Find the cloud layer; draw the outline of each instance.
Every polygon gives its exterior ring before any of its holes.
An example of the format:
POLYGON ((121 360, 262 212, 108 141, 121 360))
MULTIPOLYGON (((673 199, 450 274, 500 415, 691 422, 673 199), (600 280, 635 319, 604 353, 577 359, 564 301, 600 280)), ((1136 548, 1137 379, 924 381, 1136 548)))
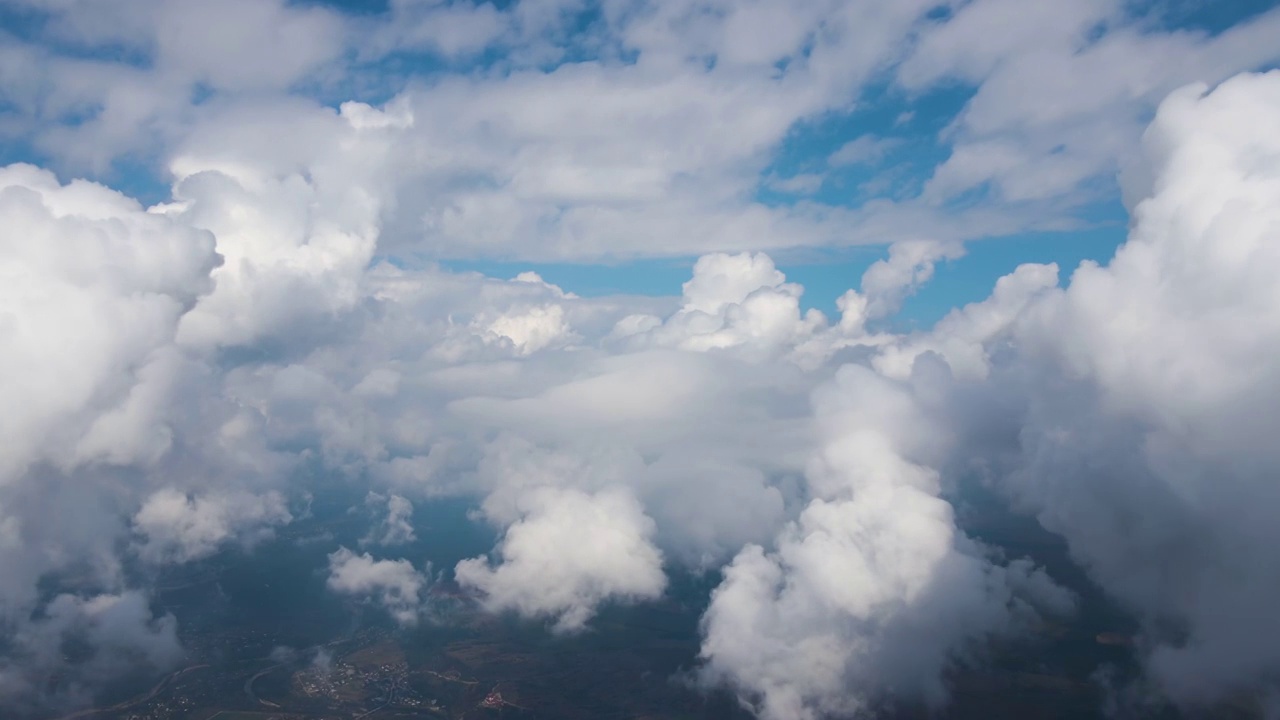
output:
POLYGON ((1280 245, 1280 73, 1232 75, 1276 60, 1277 12, 1262 13, 1221 32, 1165 32, 1118 2, 814 3, 603 3, 587 22, 574 3, 487 5, 392 2, 387 13, 355 18, 319 5, 247 0, 213 14, 199 2, 3 2, 30 23, 0 39, 1 136, 75 181, 24 162, 0 167, 0 708, 84 704, 118 673, 163 670, 182 658, 175 619, 149 606, 149 572, 259 543, 305 514, 316 472, 353 484, 373 521, 358 546, 328 548, 328 590, 377 607, 405 627, 422 621, 431 576, 417 545, 415 509, 443 496, 470 498, 499 538, 492 552, 445 569, 489 609, 580 632, 604 605, 660 599, 673 572, 722 572, 702 622, 701 680, 730 689, 763 719, 857 716, 894 702, 945 704, 951 670, 981 661, 991 642, 1072 613, 1074 596, 1031 561, 982 544, 956 523, 961 484, 977 479, 1066 541, 1075 562, 1143 627, 1135 648, 1151 695, 1189 709, 1280 692, 1278 532, 1280 397, 1280 245), (1109 261, 1070 268, 1027 263, 926 330, 902 331, 894 316, 945 262, 962 262, 965 240, 1030 229, 1078 227, 1098 202, 1121 194, 1131 218, 1128 240, 1109 261), (679 297, 580 296, 527 271, 508 279, 441 267, 450 258, 615 260, 698 256, 679 297), (957 81, 972 91, 942 128, 909 136, 894 129, 922 121, 908 101, 890 124, 786 163, 794 132, 858 112, 873 83, 890 96, 928 97, 957 81), (837 302, 838 317, 808 308, 773 256, 867 243, 889 248, 837 302), (152 207, 114 189, 133 162, 168 188, 152 207), (394 68, 412 58, 475 68, 407 79, 394 68), (892 187, 864 181, 848 203, 823 194, 865 170, 892 187), (930 157, 913 179, 896 177, 889 164, 930 157), (62 657, 68 637, 90 648, 81 658, 62 657))

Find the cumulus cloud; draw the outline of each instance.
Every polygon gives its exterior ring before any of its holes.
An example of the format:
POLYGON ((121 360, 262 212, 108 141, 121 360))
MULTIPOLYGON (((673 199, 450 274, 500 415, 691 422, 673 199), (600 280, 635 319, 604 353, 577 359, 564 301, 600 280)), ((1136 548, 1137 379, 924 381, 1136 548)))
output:
POLYGON ((164 488, 148 497, 133 518, 134 530, 143 537, 140 549, 142 556, 153 561, 168 560, 183 562, 201 558, 211 554, 229 539, 235 539, 248 546, 271 536, 271 526, 288 523, 293 519, 282 495, 274 491, 259 496, 248 493, 222 494, 191 496, 171 488, 164 488))
MULTIPOLYGON (((181 318, 211 287, 210 274, 220 263, 212 235, 145 211, 136 201, 96 183, 77 181, 63 184, 51 173, 25 164, 0 168, 0 345, 0 395, 6 406, 0 425, 0 613, 13 654, 6 651, 0 701, 21 704, 91 698, 99 683, 136 667, 163 667, 175 658, 173 619, 153 619, 144 593, 128 588, 115 547, 129 538, 128 522, 157 473, 179 454, 182 422, 173 412, 173 397, 192 378, 196 363, 173 344, 181 318), (90 644, 94 657, 78 669, 68 668, 69 685, 48 688, 60 696, 44 698, 34 679, 59 669, 61 640, 72 635, 90 644), (66 572, 78 575, 73 588, 58 582, 66 572), (62 593, 55 596, 37 590, 42 581, 62 593)), ((192 471, 192 476, 209 476, 207 467, 192 471)))
POLYGON ((1280 499, 1275 479, 1280 460, 1273 441, 1280 377, 1273 359, 1280 350, 1280 296, 1268 270, 1280 262, 1274 237, 1280 218, 1275 198, 1280 185, 1280 145, 1267 127, 1280 118, 1280 73, 1237 77, 1208 94, 1202 85, 1176 91, 1162 106, 1143 143, 1152 179, 1150 196, 1136 205, 1131 237, 1107 266, 1085 263, 1073 275, 1069 287, 1043 297, 1021 314, 1014 335, 1024 354, 1008 373, 1027 373, 1029 399, 1018 437, 1021 459, 1005 480, 1006 489, 1038 514, 1045 526, 1065 536, 1074 553, 1100 583, 1147 622, 1144 652, 1150 672, 1175 699, 1190 703, 1210 703, 1232 692, 1273 683, 1280 663, 1275 641, 1280 629, 1266 599, 1280 596, 1280 568, 1270 550, 1279 539, 1268 512, 1280 499))
POLYGON ((362 277, 373 255, 381 226, 382 205, 386 202, 383 173, 389 174, 396 127, 412 118, 402 118, 393 106, 381 111, 359 103, 344 103, 337 113, 311 102, 282 100, 249 107, 232 107, 193 128, 168 165, 174 176, 173 201, 153 209, 177 221, 213 233, 225 262, 213 272, 214 287, 181 322, 179 341, 195 347, 248 345, 268 335, 279 338, 306 326, 330 324, 360 301, 362 277))
POLYGON ((1059 613, 1071 609, 1070 595, 1025 561, 997 566, 955 526, 952 508, 941 496, 941 477, 929 463, 941 457, 948 438, 912 396, 911 390, 856 364, 841 369, 833 385, 815 396, 819 424, 825 427, 825 445, 807 473, 814 500, 774 540, 772 552, 750 544, 730 563, 703 619, 705 678, 734 686, 763 719, 862 715, 887 698, 908 698, 939 706, 947 697, 941 674, 991 635, 1012 632, 1035 618, 1037 605, 1059 613))
POLYGON ((623 488, 607 488, 591 494, 578 490, 541 486, 522 492, 517 501, 518 518, 506 529, 496 552, 496 565, 481 557, 461 561, 454 571, 460 584, 482 591, 486 605, 495 610, 512 610, 524 616, 552 618, 556 632, 581 631, 603 601, 633 601, 658 598, 666 586, 661 553, 651 544, 655 526, 632 495, 623 488))
POLYGON ((0 482, 11 482, 36 461, 54 461, 68 469, 84 462, 104 459, 122 463, 153 458, 166 449, 166 434, 150 396, 163 390, 172 360, 166 353, 183 312, 211 288, 208 275, 219 263, 212 236, 143 211, 134 200, 96 184, 80 181, 62 186, 50 172, 16 164, 0 170, 0 211, 5 229, 0 238, 0 314, 6 351, 0 359, 3 394, 12 407, 0 420, 0 482))
POLYGON ((791 347, 812 334, 826 322, 818 311, 801 312, 799 301, 804 288, 789 283, 767 255, 760 253, 704 255, 694 264, 692 279, 683 285, 683 301, 680 310, 667 319, 638 315, 624 317, 614 328, 613 337, 625 338, 634 346, 639 340, 696 351, 735 348, 767 354, 791 347))
POLYGON ((926 353, 936 353, 945 359, 952 372, 958 376, 982 378, 990 371, 990 352, 999 346, 1000 341, 1008 338, 1014 324, 1026 308, 1058 285, 1058 270, 1057 265, 1023 264, 1012 273, 998 279, 991 295, 987 299, 950 311, 931 331, 894 339, 883 346, 872 360, 873 367, 888 376, 902 378, 909 376, 916 359, 926 353))
POLYGON ((358 554, 343 546, 337 551, 329 555, 329 574, 326 585, 334 592, 378 604, 401 626, 413 626, 419 622, 423 608, 425 593, 430 581, 428 577, 418 570, 407 560, 374 559, 369 553, 358 554))
POLYGON ((903 241, 891 245, 888 259, 875 262, 864 274, 861 283, 862 294, 867 298, 866 315, 872 319, 882 318, 897 312, 904 300, 932 277, 935 263, 941 260, 953 260, 963 255, 963 249, 957 242, 903 241))

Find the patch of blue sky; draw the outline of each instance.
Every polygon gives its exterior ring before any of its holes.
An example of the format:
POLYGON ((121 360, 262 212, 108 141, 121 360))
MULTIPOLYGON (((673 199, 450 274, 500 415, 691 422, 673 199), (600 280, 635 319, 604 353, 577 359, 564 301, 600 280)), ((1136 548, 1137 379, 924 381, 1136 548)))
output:
POLYGON ((756 199, 767 205, 787 205, 804 196, 827 205, 855 207, 877 197, 900 199, 917 194, 933 168, 947 157, 949 150, 938 137, 973 95, 974 88, 958 85, 944 86, 914 97, 885 82, 874 85, 847 111, 834 111, 797 125, 782 142, 769 166, 765 169, 756 199), (867 151, 842 159, 837 154, 843 147, 862 138, 867 151))
POLYGON ((114 160, 105 175, 96 179, 121 192, 134 198, 147 207, 160 203, 172 200, 172 188, 167 171, 159 166, 159 158, 150 158, 138 155, 129 155, 114 160))
MULTIPOLYGON (((1106 264, 1127 237, 1128 215, 1117 199, 1113 198, 1086 206, 1077 214, 1081 225, 1073 229, 1017 233, 1006 236, 979 239, 966 243, 964 257, 937 264, 933 279, 905 301, 901 311, 887 323, 897 332, 928 328, 954 308, 987 299, 999 278, 1010 273, 1023 263, 1057 263, 1060 283, 1064 284, 1084 259, 1106 264)), ((887 249, 880 246, 864 246, 828 251, 823 255, 807 255, 799 262, 779 262, 789 280, 805 286, 802 308, 816 308, 834 317, 836 313, 836 300, 849 289, 858 287, 861 276, 872 263, 887 256, 887 249)))
POLYGON ((939 264, 932 279, 904 302, 902 309, 890 322, 894 330, 905 331, 929 328, 954 308, 986 299, 999 278, 1012 272, 1020 265, 1028 263, 1057 263, 1059 270, 1059 284, 1065 286, 1074 270, 1086 259, 1106 264, 1126 238, 1127 231, 1125 225, 1107 224, 1072 231, 1018 234, 1006 237, 988 239, 967 244, 965 257, 939 264))
MULTIPOLYGON (((431 84, 445 78, 472 75, 500 75, 510 72, 517 66, 508 47, 498 38, 484 47, 451 55, 444 54, 429 43, 396 49, 386 54, 362 62, 358 48, 351 51, 352 71, 336 83, 330 78, 303 89, 322 102, 335 106, 345 100, 357 100, 376 105, 384 104, 412 84, 431 84)), ((634 63, 639 56, 605 37, 598 29, 603 27, 604 18, 599 3, 587 2, 581 6, 563 9, 561 20, 543 40, 558 50, 536 58, 532 65, 518 65, 522 69, 550 72, 566 64, 594 61, 634 63)), ((387 0, 377 0, 367 3, 360 0, 295 0, 294 4, 328 7, 357 18, 385 15, 391 11, 387 0)), ((482 2, 467 0, 447 0, 441 5, 468 7, 491 6, 500 12, 509 10, 515 0, 489 0, 482 2)), ((529 61, 529 56, 518 56, 522 62, 529 61)))
POLYGON ((531 262, 478 260, 458 260, 440 261, 440 267, 451 272, 478 272, 491 277, 510 279, 523 272, 530 271, 536 272, 547 282, 584 297, 600 297, 613 295, 680 296, 682 284, 690 279, 695 256, 638 260, 617 264, 543 263, 531 262))
MULTIPOLYGON (((25 163, 42 167, 46 166, 48 159, 44 154, 38 152, 23 138, 0 138, 0 166, 4 166, 17 163, 25 163)), ((0 118, 4 117, 0 113, 0 118)))
POLYGON ((129 45, 121 42, 101 43, 90 45, 73 41, 70 36, 50 24, 52 14, 38 7, 20 4, 0 3, 0 35, 7 35, 19 41, 39 46, 53 54, 69 58, 111 61, 139 68, 150 68, 152 59, 142 45, 129 45))
MULTIPOLYGON (((9 137, 0 137, 0 167, 18 163, 26 163, 52 171, 65 183, 77 178, 86 178, 106 185, 137 200, 145 207, 170 200, 172 196, 170 183, 166 172, 160 166, 158 158, 138 153, 129 154, 116 158, 101 172, 93 172, 90 168, 74 166, 68 167, 58 161, 55 157, 32 144, 29 137, 21 134, 9 137)), ((0 109, 0 120, 4 115, 0 109)))
POLYGON ((347 14, 356 15, 378 15, 390 11, 390 0, 289 0, 288 5, 303 7, 313 6, 324 7, 340 11, 347 14))
POLYGON ((1143 23, 1154 32, 1165 32, 1177 30, 1200 31, 1215 35, 1280 6, 1280 0, 1128 0, 1129 15, 1143 19, 1143 23))
MULTIPOLYGON (((136 199, 145 207, 171 198, 169 183, 163 179, 151 162, 139 157, 118 158, 104 173, 92 173, 83 168, 60 168, 52 156, 33 146, 27 137, 19 135, 14 137, 0 137, 0 167, 18 163, 24 163, 51 170, 65 183, 77 178, 88 177, 136 199)), ((0 112, 0 120, 4 114, 0 112)))

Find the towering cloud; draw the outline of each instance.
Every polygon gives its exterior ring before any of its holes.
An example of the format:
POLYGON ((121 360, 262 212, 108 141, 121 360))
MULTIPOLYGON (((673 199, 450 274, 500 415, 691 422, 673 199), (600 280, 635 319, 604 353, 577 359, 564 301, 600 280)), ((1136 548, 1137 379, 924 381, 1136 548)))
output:
POLYGON ((23 164, 0 169, 0 351, 0 393, 5 405, 0 421, 0 620, 14 650, 1 663, 0 700, 21 707, 45 691, 82 695, 99 681, 127 670, 135 657, 160 668, 178 657, 172 618, 152 620, 144 595, 127 590, 112 544, 124 537, 133 497, 148 485, 131 470, 154 467, 172 452, 171 394, 189 377, 189 362, 173 342, 181 316, 211 287, 209 275, 219 262, 213 236, 144 211, 135 201, 99 185, 82 181, 62 185, 52 174, 23 164), (60 643, 73 636, 99 648, 93 655, 67 670, 65 685, 42 684, 42 676, 61 665, 60 643), (70 571, 81 577, 77 590, 51 597, 37 590, 39 580, 70 571))
POLYGON ((815 404, 825 443, 806 474, 813 499, 796 520, 783 528, 770 551, 750 544, 729 565, 704 617, 706 677, 734 685, 764 719, 859 715, 893 696, 939 704, 946 699, 941 673, 994 634, 1013 632, 1036 618, 1038 608, 1061 614, 1071 610, 1071 596, 1024 560, 998 566, 954 525, 952 507, 941 497, 942 479, 934 466, 950 450, 948 432, 914 396, 913 388, 882 377, 858 364, 842 367, 833 384, 817 390, 815 404))
POLYGON ((213 236, 144 211, 134 200, 84 180, 62 186, 51 173, 19 164, 0 170, 0 210, 6 229, 1 237, 0 312, 4 313, 3 393, 10 407, 0 421, 0 482, 12 482, 36 463, 53 461, 67 470, 98 459, 122 463, 155 458, 167 449, 163 428, 158 428, 157 405, 181 364, 171 347, 180 317, 212 286, 208 275, 220 264, 213 236))
POLYGON ((1280 422, 1275 405, 1280 397, 1280 289, 1272 275, 1280 260, 1280 140, 1271 128, 1280 120, 1280 73, 1236 77, 1208 94, 1204 86, 1191 86, 1170 96, 1143 140, 1150 166, 1149 197, 1136 205, 1130 240, 1107 266, 1083 264, 1065 290, 1048 294, 1026 310, 1013 328, 1021 356, 993 376, 993 382, 1018 384, 1026 399, 1017 434, 1019 460, 1003 482, 1009 492, 1069 542, 1074 554, 1106 588, 1148 623, 1143 648, 1151 675, 1177 700, 1206 703, 1235 691, 1272 683, 1280 669, 1280 624, 1270 601, 1280 596, 1280 562, 1271 550, 1280 540, 1271 512, 1280 500, 1280 454, 1273 439, 1280 422))

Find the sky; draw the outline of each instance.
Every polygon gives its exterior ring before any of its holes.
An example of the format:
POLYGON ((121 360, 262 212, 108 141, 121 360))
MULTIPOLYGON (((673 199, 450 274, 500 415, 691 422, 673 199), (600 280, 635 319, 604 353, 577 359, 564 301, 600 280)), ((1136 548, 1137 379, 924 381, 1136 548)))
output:
POLYGON ((432 575, 407 551, 417 507, 443 497, 466 499, 499 540, 490 552, 445 569, 495 613, 513 613, 563 635, 586 631, 600 606, 660 599, 673 572, 715 570, 724 576, 703 617, 699 683, 733 692, 762 720, 868 716, 887 697, 945 707, 947 671, 983 645, 1074 613, 1075 597, 1043 568, 971 538, 955 521, 955 488, 975 479, 1063 540, 1084 572, 1143 627, 1133 651, 1145 674, 1118 698, 1193 711, 1242 700, 1280 717, 1280 561, 1276 561, 1280 422, 1280 296, 1273 276, 1280 258, 1280 9, 1259 1, 993 0, 600 0, 313 2, 259 0, 0 0, 0 530, 0 708, 69 708, 89 703, 129 657, 159 673, 182 657, 173 617, 152 612, 147 572, 254 545, 304 516, 316 473, 345 478, 384 516, 359 546, 331 548, 328 587, 415 625, 432 575), (70 637, 96 650, 70 661, 57 648, 70 637))

